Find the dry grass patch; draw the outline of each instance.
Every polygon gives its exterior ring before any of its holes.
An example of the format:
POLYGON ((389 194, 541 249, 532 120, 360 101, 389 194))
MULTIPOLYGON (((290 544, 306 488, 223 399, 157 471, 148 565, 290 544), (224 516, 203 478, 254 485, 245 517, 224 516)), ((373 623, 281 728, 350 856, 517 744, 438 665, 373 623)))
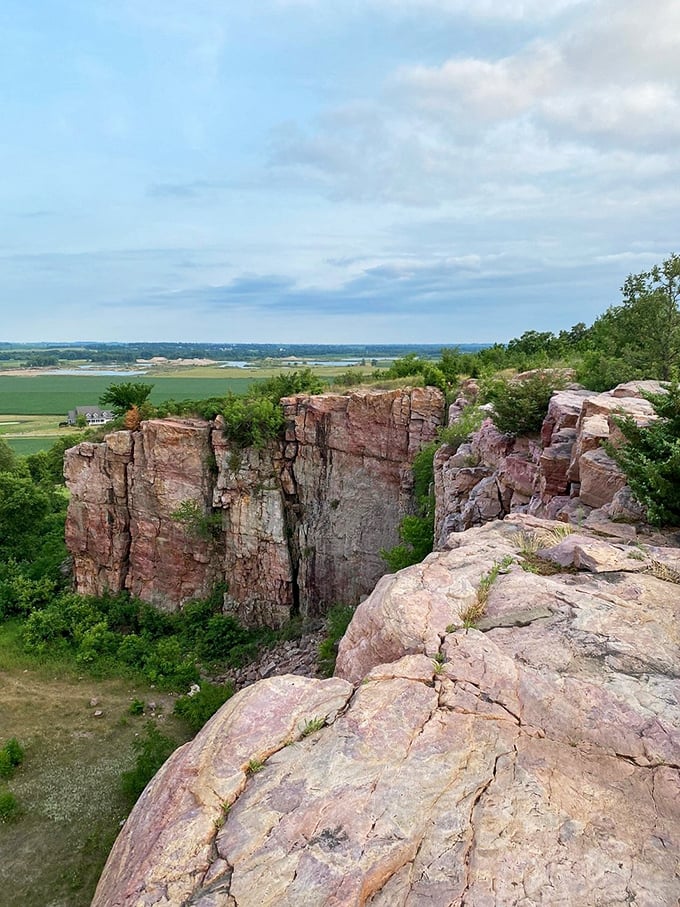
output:
POLYGON ((17 658, 11 665, 0 647, 0 726, 7 737, 16 737, 25 749, 25 759, 8 784, 22 811, 15 822, 0 824, 0 886, 3 907, 85 907, 89 904, 101 869, 127 810, 121 787, 121 773, 134 765, 133 743, 143 731, 146 718, 129 716, 130 700, 139 697, 156 700, 159 717, 158 724, 179 743, 186 737, 181 723, 171 717, 172 699, 150 688, 132 687, 124 680, 98 681, 74 676, 59 676, 48 663, 33 669, 23 666, 17 658), (102 709, 102 717, 94 717, 95 709, 102 709))

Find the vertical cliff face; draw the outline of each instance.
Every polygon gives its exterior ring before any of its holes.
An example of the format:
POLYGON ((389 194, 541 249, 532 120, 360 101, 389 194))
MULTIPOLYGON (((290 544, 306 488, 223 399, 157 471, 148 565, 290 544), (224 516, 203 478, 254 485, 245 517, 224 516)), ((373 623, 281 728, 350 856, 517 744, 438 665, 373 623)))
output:
POLYGON ((299 556, 298 587, 304 610, 323 610, 336 602, 354 602, 369 592, 385 569, 379 550, 396 545, 398 521, 412 509, 412 477, 410 465, 416 452, 434 437, 443 414, 443 397, 434 388, 417 388, 410 391, 372 392, 348 395, 296 396, 283 401, 287 424, 285 452, 286 488, 294 505, 291 512, 295 544, 299 556))
POLYGON ((282 400, 287 425, 285 440, 264 450, 240 450, 225 439, 219 422, 169 419, 146 421, 139 432, 114 432, 101 444, 84 443, 66 453, 65 472, 72 496, 67 523, 67 543, 73 556, 76 585, 80 592, 93 594, 123 590, 166 608, 176 608, 192 597, 204 596, 222 579, 229 585, 224 604, 246 622, 278 625, 298 610, 305 615, 319 613, 334 602, 355 602, 371 590, 384 569, 379 550, 397 543, 398 520, 413 507, 410 462, 423 444, 433 439, 443 417, 444 397, 432 387, 384 392, 368 391, 346 395, 296 396, 282 400), (177 519, 180 511, 194 518, 177 519))
POLYGON ((129 563, 130 525, 128 502, 128 469, 132 459, 133 437, 129 432, 117 432, 108 436, 106 444, 81 443, 78 447, 66 452, 65 463, 65 474, 71 494, 66 525, 66 543, 72 556, 78 591, 84 594, 100 594, 107 589, 118 590, 124 588, 129 563))
POLYGON ((214 456, 211 445, 210 426, 202 421, 183 421, 168 419, 143 423, 140 431, 133 434, 133 457, 128 469, 128 505, 130 517, 130 552, 125 586, 135 596, 163 607, 168 603, 207 595, 219 578, 218 553, 209 533, 202 530, 198 522, 182 521, 173 515, 188 501, 196 514, 209 514, 212 503, 212 490, 214 478, 214 456))
POLYGON ((279 444, 266 450, 240 449, 229 443, 218 426, 211 435, 217 466, 217 476, 213 493, 213 505, 224 520, 220 539, 221 575, 229 585, 225 603, 245 623, 279 626, 296 610, 298 601, 294 567, 295 562, 291 555, 292 534, 285 493, 281 481, 283 459, 279 444))

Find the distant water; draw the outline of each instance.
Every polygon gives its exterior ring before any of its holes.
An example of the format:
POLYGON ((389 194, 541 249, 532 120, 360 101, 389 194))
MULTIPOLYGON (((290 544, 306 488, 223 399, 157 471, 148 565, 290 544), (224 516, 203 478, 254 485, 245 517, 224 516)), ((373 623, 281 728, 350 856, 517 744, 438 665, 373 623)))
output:
POLYGON ((90 375, 95 376, 138 376, 148 374, 145 370, 102 369, 92 368, 82 366, 75 369, 55 369, 43 372, 42 374, 58 376, 90 375))
MULTIPOLYGON (((378 357, 367 355, 367 356, 349 359, 328 359, 324 360, 310 359, 299 357, 299 360, 292 360, 284 359, 286 367, 309 366, 347 367, 356 365, 363 361, 370 362, 371 360, 380 361, 392 361, 397 357, 378 357)), ((219 365, 220 368, 234 367, 232 368, 252 368, 256 365, 251 361, 235 360, 231 360, 219 365)), ((279 367, 282 363, 274 361, 270 366, 268 363, 266 367, 279 367)))

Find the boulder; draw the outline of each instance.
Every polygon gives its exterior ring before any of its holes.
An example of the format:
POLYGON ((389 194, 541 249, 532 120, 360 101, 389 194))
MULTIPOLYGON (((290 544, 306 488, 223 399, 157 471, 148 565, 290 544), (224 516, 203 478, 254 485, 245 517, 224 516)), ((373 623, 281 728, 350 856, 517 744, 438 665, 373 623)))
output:
POLYGON ((580 500, 589 507, 599 508, 612 502, 615 496, 626 484, 626 478, 615 463, 602 448, 586 452, 579 460, 580 488, 580 500))

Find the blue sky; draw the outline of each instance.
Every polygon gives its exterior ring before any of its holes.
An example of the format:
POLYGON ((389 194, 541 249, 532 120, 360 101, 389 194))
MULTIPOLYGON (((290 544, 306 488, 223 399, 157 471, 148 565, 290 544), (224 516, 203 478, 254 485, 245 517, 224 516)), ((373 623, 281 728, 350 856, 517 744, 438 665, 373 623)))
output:
POLYGON ((207 340, 238 342, 464 342, 506 340, 530 328, 558 330, 592 318, 617 301, 625 275, 643 270, 680 248, 680 4, 673 0, 594 0, 254 0, 249 4, 221 0, 5 0, 0 9, 0 174, 0 292, 3 340, 207 340))

